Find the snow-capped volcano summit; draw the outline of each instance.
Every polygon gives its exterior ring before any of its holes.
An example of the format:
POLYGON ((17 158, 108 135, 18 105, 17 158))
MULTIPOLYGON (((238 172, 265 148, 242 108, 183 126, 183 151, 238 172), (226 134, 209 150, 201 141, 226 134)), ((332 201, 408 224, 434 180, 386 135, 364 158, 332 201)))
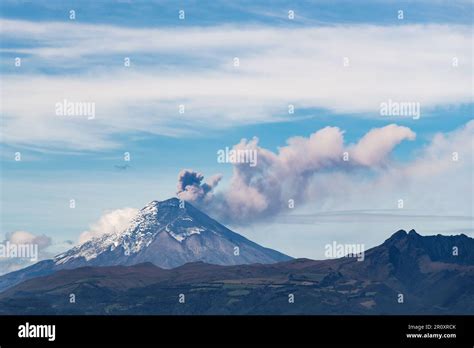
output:
POLYGON ((161 202, 157 201, 152 201, 139 211, 124 231, 100 236, 55 257, 54 262, 58 268, 74 268, 88 265, 95 266, 130 265, 145 262, 151 262, 160 267, 171 268, 179 266, 189 262, 203 261, 209 263, 224 265, 230 265, 252 263, 271 263, 289 260, 291 258, 274 250, 265 248, 228 229, 194 207, 189 203, 173 198, 161 202))

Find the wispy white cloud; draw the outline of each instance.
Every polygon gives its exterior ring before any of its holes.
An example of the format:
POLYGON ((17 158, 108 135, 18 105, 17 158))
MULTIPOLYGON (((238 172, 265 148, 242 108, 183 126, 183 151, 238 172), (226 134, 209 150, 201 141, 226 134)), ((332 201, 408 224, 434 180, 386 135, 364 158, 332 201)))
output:
POLYGON ((356 162, 369 166, 379 163, 384 160, 394 147, 404 140, 415 140, 416 135, 413 131, 406 127, 402 127, 392 124, 385 127, 373 129, 366 134, 364 136, 357 144, 350 148, 351 155, 356 162))
POLYGON ((298 110, 304 108, 322 108, 335 112, 364 115, 377 113, 381 102, 391 100, 420 102, 422 113, 436 106, 471 102, 471 27, 438 25, 372 26, 362 25, 302 28, 240 27, 235 26, 138 29, 99 25, 0 20, 4 38, 25 44, 14 49, 2 46, 2 50, 25 55, 24 72, 19 69, 4 76, 2 95, 3 141, 10 144, 51 148, 90 150, 113 148, 120 145, 117 135, 143 132, 173 136, 190 136, 209 130, 248 124, 279 121, 298 117, 298 110), (65 100, 96 102, 96 118, 91 120, 55 116, 55 103, 65 100), (34 69, 39 66, 56 70, 55 74, 45 75, 34 69), (78 68, 81 74, 71 74, 61 70, 61 66, 78 68), (132 58, 132 68, 123 67, 123 56, 132 58), (296 115, 288 115, 287 107, 290 103, 296 106, 296 115), (233 57, 240 57, 240 68, 233 67, 233 57), (178 104, 185 104, 185 114, 178 114, 178 104), (452 57, 457 57, 460 66, 452 67, 452 57), (349 58, 349 66, 343 67, 343 57, 349 58), (148 56, 147 63, 136 63, 148 56))

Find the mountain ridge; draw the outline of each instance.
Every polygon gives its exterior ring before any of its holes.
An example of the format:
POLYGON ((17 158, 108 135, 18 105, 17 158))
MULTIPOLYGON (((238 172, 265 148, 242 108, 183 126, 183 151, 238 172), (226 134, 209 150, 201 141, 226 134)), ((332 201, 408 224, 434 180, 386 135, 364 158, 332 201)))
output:
POLYGON ((172 269, 162 269, 150 263, 143 263, 131 266, 85 267, 60 271, 50 275, 25 281, 0 294, 0 313, 9 314, 20 311, 25 314, 228 314, 468 314, 474 313, 474 239, 464 236, 421 236, 414 231, 410 234, 402 230, 395 233, 381 244, 366 251, 364 262, 352 257, 324 260, 297 259, 271 264, 249 264, 225 266, 198 262, 188 263, 172 269), (66 300, 72 291, 82 306, 71 306, 66 300), (177 302, 178 294, 186 294, 186 305, 181 305, 177 302), (458 247, 459 255, 454 257, 443 254, 451 252, 453 246, 458 247), (288 302, 288 294, 295 295, 295 302, 291 306, 288 302), (21 307, 25 303, 35 303, 35 307, 21 307), (400 293, 404 299, 402 303, 398 301, 400 293), (455 258, 464 253, 465 259, 455 258))

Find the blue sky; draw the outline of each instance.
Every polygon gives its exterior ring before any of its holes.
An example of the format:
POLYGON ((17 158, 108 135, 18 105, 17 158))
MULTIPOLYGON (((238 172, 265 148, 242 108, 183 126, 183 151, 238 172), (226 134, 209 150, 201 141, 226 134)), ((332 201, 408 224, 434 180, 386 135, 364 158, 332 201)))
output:
POLYGON ((346 172, 338 167, 324 168, 306 183, 315 189, 300 197, 297 211, 279 212, 270 219, 230 221, 237 231, 260 243, 300 257, 323 257, 323 244, 337 238, 338 242, 357 240, 371 246, 384 240, 397 229, 417 227, 422 234, 460 232, 472 234, 472 128, 465 127, 472 118, 472 2, 466 1, 272 1, 271 5, 264 1, 77 1, 3 1, 1 6, 2 140, 1 173, 2 181, 0 238, 19 230, 52 237, 52 250, 64 248, 63 241, 76 239, 106 212, 126 207, 140 208, 150 200, 175 196, 178 171, 187 168, 201 172, 207 178, 216 173, 224 175, 215 192, 230 200, 232 196, 233 165, 216 163, 216 151, 237 144, 243 138, 259 137, 259 147, 276 153, 293 136, 307 137, 326 126, 342 129, 345 147, 351 148, 372 129, 394 124, 416 133, 416 139, 401 138, 389 146, 383 162, 360 171, 346 172), (358 221, 347 222, 345 218, 309 224, 277 222, 289 215, 316 214, 362 209, 393 209, 398 195, 412 202, 407 216, 375 222, 360 214, 358 221), (97 119, 60 119, 52 114, 55 102, 65 99, 97 103, 97 119), (380 116, 379 104, 388 100, 420 102, 422 115, 418 120, 403 116, 380 116), (400 188, 398 172, 416 174, 455 151, 462 153, 462 167, 438 166, 428 180, 407 178, 400 188), (132 159, 127 169, 121 171, 123 152, 130 152, 132 159), (345 199, 337 189, 348 185, 353 189, 345 199), (429 218, 437 214, 451 216, 441 223, 429 218), (123 57, 131 57, 131 68, 123 67, 123 57), (186 20, 178 20, 178 10, 185 9, 186 20), (240 57, 240 68, 232 67, 233 57, 240 57), (288 115, 288 104, 295 104, 296 114, 288 115), (71 197, 78 201, 75 210, 68 207, 71 197), (185 114, 178 114, 178 104, 187 105, 185 114), (20 163, 12 160, 18 150, 23 155, 20 163), (14 67, 15 57, 22 57, 22 67, 14 67), (76 10, 76 20, 68 19, 70 9, 76 10), (287 19, 289 9, 295 11, 295 20, 287 19), (334 185, 334 194, 327 194, 326 185, 334 185), (456 181, 452 189, 439 183, 456 181), (397 19, 398 10, 404 10, 404 20, 397 19), (341 63, 346 56, 350 61, 348 68, 341 63), (364 193, 371 184, 374 192, 364 193), (325 172, 335 172, 330 180, 325 172), (460 63, 454 68, 453 57, 460 63), (457 192, 463 186, 469 189, 457 192))
POLYGON ((306 20, 292 23, 291 25, 305 25, 309 23, 324 24, 357 23, 394 24, 398 21, 392 14, 400 9, 406 10, 409 23, 445 23, 470 24, 472 20, 469 11, 472 5, 469 1, 433 1, 423 0, 413 1, 393 0, 353 1, 348 0, 284 1, 272 1, 270 7, 268 1, 159 1, 62 1, 58 0, 30 2, 14 0, 3 1, 2 12, 5 17, 38 21, 62 21, 66 11, 72 8, 80 10, 80 20, 89 23, 109 23, 140 27, 179 25, 175 12, 180 9, 185 9, 187 14, 187 24, 212 26, 218 23, 252 23, 276 25, 289 25, 284 18, 288 9, 296 10, 296 15, 306 20))

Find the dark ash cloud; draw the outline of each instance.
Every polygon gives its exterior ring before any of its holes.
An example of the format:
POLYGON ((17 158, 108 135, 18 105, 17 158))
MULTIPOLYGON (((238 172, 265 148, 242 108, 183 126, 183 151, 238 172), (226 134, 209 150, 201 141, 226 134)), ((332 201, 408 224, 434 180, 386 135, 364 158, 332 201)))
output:
POLYGON ((212 198, 212 190, 217 186, 223 176, 219 174, 214 175, 208 181, 203 183, 204 175, 198 172, 189 169, 185 169, 180 171, 178 175, 177 194, 178 198, 188 201, 193 202, 197 202, 206 201, 212 198))

